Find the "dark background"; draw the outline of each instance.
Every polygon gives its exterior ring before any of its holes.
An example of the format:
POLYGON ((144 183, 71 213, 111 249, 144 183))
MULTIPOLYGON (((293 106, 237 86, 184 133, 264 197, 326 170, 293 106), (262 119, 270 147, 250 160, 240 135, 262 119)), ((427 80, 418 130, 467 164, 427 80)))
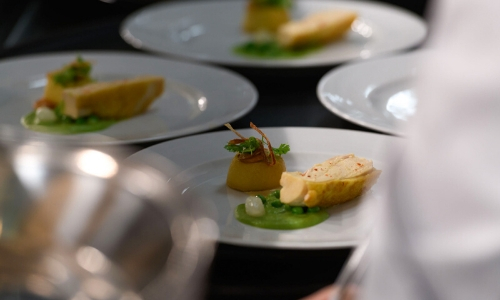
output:
MULTIPOLYGON (((67 1, 45 0, 0 0, 0 59, 22 55, 46 52, 74 50, 113 50, 142 52, 131 47, 121 39, 118 31, 121 21, 132 12, 156 1, 149 0, 141 1, 124 0, 111 3, 95 0, 75 0, 67 1)), ((351 250, 351 248, 315 250, 284 250, 244 247, 219 244, 208 280, 206 299, 297 299, 311 293, 335 280, 351 250)), ((324 127, 375 132, 351 123, 333 114, 321 105, 316 96, 316 86, 321 77, 336 65, 296 70, 273 70, 242 68, 232 68, 254 83, 259 93, 259 102, 253 111, 231 124, 236 128, 247 128, 250 120, 260 127, 289 126, 324 127)), ((428 6, 427 0, 385 0, 384 2, 404 8, 426 19, 428 6)), ((133 150, 139 150, 156 143, 133 145, 133 150)), ((211 131, 225 130, 222 126, 211 131)))

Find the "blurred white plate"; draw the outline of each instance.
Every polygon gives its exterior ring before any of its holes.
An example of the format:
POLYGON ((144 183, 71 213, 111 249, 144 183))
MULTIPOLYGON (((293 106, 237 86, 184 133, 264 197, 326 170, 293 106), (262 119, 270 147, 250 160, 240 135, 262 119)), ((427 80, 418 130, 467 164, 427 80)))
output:
MULTIPOLYGON (((220 229, 220 242, 238 245, 277 248, 305 248, 310 249, 343 247, 356 245, 365 235, 370 227, 373 206, 381 195, 380 187, 383 182, 387 147, 401 139, 392 136, 354 131, 320 128, 279 127, 275 128, 261 128, 274 144, 288 143, 292 150, 283 157, 286 163, 288 171, 303 171, 318 163, 336 155, 351 153, 373 160, 376 168, 382 170, 382 174, 377 183, 361 200, 356 200, 329 209, 330 217, 324 222, 312 227, 298 230, 272 230, 258 228, 243 224, 236 220, 233 212, 237 205, 244 203, 248 194, 229 189, 225 183, 228 167, 234 154, 225 150, 224 145, 237 136, 229 130, 191 136, 161 143, 135 153, 129 159, 139 158, 151 152, 164 156, 178 165, 180 171, 172 180, 176 180, 184 194, 188 193, 199 197, 199 206, 213 213, 220 229)), ((237 130, 246 137, 258 135, 254 130, 237 130)), ((182 194, 177 200, 182 201, 182 194)))
POLYGON ((420 50, 402 54, 360 62, 346 64, 334 69, 323 76, 317 87, 317 95, 321 103, 329 110, 335 114, 353 123, 382 132, 397 135, 404 136, 404 127, 408 120, 417 111, 417 98, 415 93, 413 81, 417 71, 417 65, 424 52, 420 50))
MULTIPOLYGON (((256 89, 249 81, 237 74, 220 68, 175 61, 142 54, 133 54, 129 52, 103 52, 82 51, 36 55, 0 60, 0 125, 9 125, 22 128, 20 121, 21 117, 32 110, 33 103, 42 97, 45 84, 45 74, 73 60, 79 53, 83 58, 94 62, 92 76, 99 80, 123 79, 144 74, 150 74, 164 76, 166 84, 165 93, 157 99, 146 113, 120 122, 102 131, 75 135, 62 135, 57 137, 69 141, 85 141, 92 144, 125 144, 160 140, 209 130, 228 122, 239 118, 247 113, 256 105, 258 96, 256 89)), ((37 133, 37 135, 50 136, 47 134, 37 133)), ((54 134, 49 138, 56 138, 54 134)))
POLYGON ((128 16, 121 25, 120 33, 124 40, 136 48, 179 57, 232 66, 265 67, 303 67, 333 65, 357 58, 366 58, 383 53, 405 49, 417 45, 423 41, 427 33, 427 27, 422 18, 401 8, 378 2, 346 1, 296 0, 292 13, 292 19, 298 19, 315 12, 339 8, 351 9, 358 12, 359 17, 353 30, 342 40, 331 44, 318 51, 300 58, 290 59, 259 59, 243 57, 233 53, 233 47, 250 39, 242 32, 241 25, 247 0, 208 1, 192 2, 163 2, 150 5, 128 16))

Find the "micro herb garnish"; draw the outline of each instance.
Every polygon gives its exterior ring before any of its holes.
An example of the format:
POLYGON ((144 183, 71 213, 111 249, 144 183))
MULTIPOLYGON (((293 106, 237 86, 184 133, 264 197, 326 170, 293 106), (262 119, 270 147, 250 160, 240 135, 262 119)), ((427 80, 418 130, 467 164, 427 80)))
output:
POLYGON ((285 144, 281 144, 278 148, 273 148, 269 140, 266 135, 251 122, 250 123, 250 127, 257 131, 262 137, 262 139, 258 139, 254 137, 245 138, 230 126, 229 122, 224 125, 236 134, 240 138, 231 140, 224 147, 227 151, 239 153, 238 160, 246 162, 256 162, 264 160, 270 165, 274 165, 276 162, 275 155, 280 156, 287 153, 290 149, 289 145, 285 144), (266 145, 268 149, 264 149, 266 145))
POLYGON ((223 147, 230 152, 244 153, 248 153, 251 154, 255 151, 261 147, 261 141, 257 139, 254 137, 249 137, 248 139, 238 144, 231 144, 229 143, 223 147))
POLYGON ((273 148, 273 151, 275 155, 282 156, 280 155, 285 154, 290 151, 290 146, 287 144, 282 144, 278 147, 280 148, 273 148))
POLYGON ((91 64, 83 59, 81 56, 77 56, 76 60, 63 68, 64 69, 57 73, 53 77, 55 82, 65 87, 75 83, 83 79, 88 78, 91 70, 91 64))
MULTIPOLYGON (((245 153, 249 153, 251 154, 255 151, 260 148, 262 144, 268 145, 264 139, 259 140, 254 137, 249 137, 248 139, 238 144, 228 144, 223 147, 230 152, 245 153)), ((282 144, 277 148, 272 148, 275 155, 280 156, 290 151, 290 148, 288 144, 282 144)))
POLYGON ((272 6, 284 7, 287 8, 292 6, 292 0, 253 0, 255 4, 259 5, 272 6))

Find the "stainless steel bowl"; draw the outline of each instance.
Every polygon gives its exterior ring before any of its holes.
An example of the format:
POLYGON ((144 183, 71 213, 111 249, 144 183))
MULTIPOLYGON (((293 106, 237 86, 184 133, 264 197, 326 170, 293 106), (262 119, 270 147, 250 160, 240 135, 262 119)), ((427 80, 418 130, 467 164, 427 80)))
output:
POLYGON ((66 144, 63 139, 49 139, 8 128, 0 128, 0 293, 56 299, 100 299, 196 299, 202 297, 206 273, 214 253, 214 241, 217 231, 215 223, 196 206, 195 199, 182 197, 169 175, 177 166, 163 158, 152 155, 140 161, 125 160, 124 148, 99 149, 66 144))

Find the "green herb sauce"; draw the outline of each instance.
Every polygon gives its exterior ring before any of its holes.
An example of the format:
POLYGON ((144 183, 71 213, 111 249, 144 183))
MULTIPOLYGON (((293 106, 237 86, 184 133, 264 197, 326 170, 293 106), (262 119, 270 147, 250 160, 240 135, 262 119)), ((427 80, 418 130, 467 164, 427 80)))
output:
POLYGON ((35 124, 35 120, 36 116, 34 111, 22 117, 21 122, 23 126, 31 130, 39 132, 59 134, 75 134, 91 132, 98 131, 102 130, 118 122, 119 121, 113 120, 104 120, 97 118, 93 116, 74 120, 70 118, 58 118, 55 122, 39 124, 35 124))
POLYGON ((285 230, 307 228, 318 224, 328 219, 329 215, 327 212, 318 207, 314 208, 291 207, 279 201, 279 191, 274 191, 267 197, 259 196, 263 201, 266 214, 258 217, 251 216, 246 213, 245 204, 238 205, 235 211, 235 216, 237 220, 245 224, 257 227, 269 229, 278 229, 285 230))
POLYGON ((283 48, 273 41, 267 42, 259 42, 251 41, 237 46, 232 50, 237 54, 248 57, 266 59, 282 59, 299 58, 318 50, 322 46, 310 46, 292 50, 283 48))

